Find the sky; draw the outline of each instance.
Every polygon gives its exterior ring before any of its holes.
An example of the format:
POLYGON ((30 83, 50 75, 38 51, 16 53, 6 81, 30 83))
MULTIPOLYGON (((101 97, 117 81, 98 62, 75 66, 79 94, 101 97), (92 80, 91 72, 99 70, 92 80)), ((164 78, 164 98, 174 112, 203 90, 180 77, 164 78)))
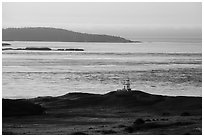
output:
POLYGON ((202 29, 202 4, 199 2, 191 3, 193 2, 163 2, 165 3, 155 2, 152 3, 148 2, 143 3, 141 2, 125 2, 121 3, 117 2, 99 2, 95 3, 85 2, 84 3, 80 2, 75 3, 69 2, 43 2, 45 3, 39 2, 3 2, 2 7, 2 24, 3 28, 12 27, 49 27, 62 28, 75 31, 82 32, 97 34, 106 34, 119 36, 124 37, 128 39, 135 40, 160 41, 165 40, 163 41, 170 40, 177 41, 193 40, 198 41, 201 39, 202 29))

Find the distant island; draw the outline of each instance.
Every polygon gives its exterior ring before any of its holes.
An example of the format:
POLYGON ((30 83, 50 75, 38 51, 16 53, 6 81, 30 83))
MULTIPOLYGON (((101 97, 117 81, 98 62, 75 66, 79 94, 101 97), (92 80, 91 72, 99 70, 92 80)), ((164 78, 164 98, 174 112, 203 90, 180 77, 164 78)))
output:
POLYGON ((63 29, 56 28, 40 27, 32 27, 28 28, 10 28, 2 29, 2 40, 5 41, 40 41, 59 42, 103 42, 118 43, 122 43, 141 42, 139 41, 132 41, 121 37, 115 36, 106 35, 94 34, 81 33, 67 30, 63 29))
POLYGON ((2 51, 9 50, 26 50, 29 51, 27 50, 38 51, 84 51, 84 49, 78 48, 64 48, 54 49, 46 47, 28 47, 24 48, 2 48, 2 51))
POLYGON ((12 44, 6 43, 2 43, 2 46, 10 46, 12 44))

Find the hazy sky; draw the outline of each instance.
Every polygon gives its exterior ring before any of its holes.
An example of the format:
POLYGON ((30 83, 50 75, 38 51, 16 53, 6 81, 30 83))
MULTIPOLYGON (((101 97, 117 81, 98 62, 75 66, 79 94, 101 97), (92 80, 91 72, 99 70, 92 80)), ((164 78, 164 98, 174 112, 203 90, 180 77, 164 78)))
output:
POLYGON ((202 16, 202 3, 158 3, 140 3, 136 2, 132 3, 72 3, 51 3, 53 2, 47 3, 19 3, 10 3, 3 3, 3 27, 36 27, 34 26, 58 27, 67 29, 75 31, 93 33, 101 33, 106 34, 117 35, 132 39, 175 39, 175 38, 180 39, 188 39, 190 38, 197 39, 201 38, 202 16))

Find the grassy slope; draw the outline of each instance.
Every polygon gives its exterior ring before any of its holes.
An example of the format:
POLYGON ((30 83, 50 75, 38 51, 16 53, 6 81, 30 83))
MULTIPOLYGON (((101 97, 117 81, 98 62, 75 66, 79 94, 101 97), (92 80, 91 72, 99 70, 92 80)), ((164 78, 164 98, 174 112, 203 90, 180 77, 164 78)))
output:
POLYGON ((137 91, 125 92, 122 91, 118 92, 114 91, 103 95, 98 94, 78 93, 70 93, 63 96, 55 97, 43 97, 32 99, 33 102, 40 104, 44 107, 47 108, 63 109, 66 108, 74 108, 95 107, 100 107, 98 106, 107 107, 115 107, 113 108, 122 107, 132 109, 136 108, 137 107, 142 107, 148 111, 165 111, 163 110, 170 111, 191 111, 196 114, 201 114, 202 102, 202 98, 200 97, 186 97, 182 96, 178 97, 174 97, 149 94, 141 91, 137 91))
POLYGON ((40 97, 28 100, 33 103, 39 104, 46 109, 46 114, 33 116, 13 117, 3 117, 3 134, 201 134, 202 116, 202 97, 172 97, 148 94, 140 91, 126 92, 114 92, 114 91, 103 95, 83 93, 70 93, 63 96, 55 97, 40 97), (138 126, 133 124, 134 121, 139 118, 145 119, 146 123, 138 126), (180 116, 184 112, 188 112, 189 116, 180 116))

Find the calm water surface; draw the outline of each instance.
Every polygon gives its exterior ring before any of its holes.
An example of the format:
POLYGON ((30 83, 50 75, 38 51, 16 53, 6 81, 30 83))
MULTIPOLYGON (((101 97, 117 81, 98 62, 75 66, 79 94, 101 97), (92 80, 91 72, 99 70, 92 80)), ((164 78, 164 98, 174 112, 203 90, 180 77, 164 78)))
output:
POLYGON ((27 98, 39 96, 53 96, 62 95, 71 92, 83 92, 96 93, 103 94, 123 87, 121 83, 123 79, 129 77, 131 81, 131 85, 133 89, 142 90, 149 93, 168 95, 202 96, 202 43, 170 43, 166 42, 140 43, 79 43, 57 42, 10 42, 14 48, 23 47, 47 47, 55 49, 58 48, 82 48, 86 51, 77 52, 57 51, 2 51, 2 62, 3 68, 2 79, 3 97, 8 98, 27 98))

